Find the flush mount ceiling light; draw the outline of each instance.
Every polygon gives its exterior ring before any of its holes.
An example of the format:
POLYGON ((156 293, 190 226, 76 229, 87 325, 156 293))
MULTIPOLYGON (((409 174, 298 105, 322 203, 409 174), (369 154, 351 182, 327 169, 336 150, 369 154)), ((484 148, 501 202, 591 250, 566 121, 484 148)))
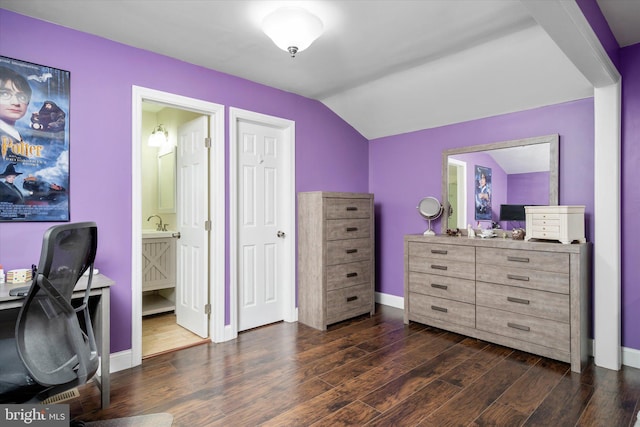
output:
POLYGON ((165 129, 161 123, 153 131, 148 140, 148 145, 152 147, 160 147, 166 144, 168 140, 168 133, 165 129))
POLYGON ((273 41, 279 48, 290 53, 292 57, 310 46, 312 42, 320 36, 323 30, 323 23, 319 18, 306 10, 298 7, 281 7, 265 17, 262 23, 262 29, 273 41))

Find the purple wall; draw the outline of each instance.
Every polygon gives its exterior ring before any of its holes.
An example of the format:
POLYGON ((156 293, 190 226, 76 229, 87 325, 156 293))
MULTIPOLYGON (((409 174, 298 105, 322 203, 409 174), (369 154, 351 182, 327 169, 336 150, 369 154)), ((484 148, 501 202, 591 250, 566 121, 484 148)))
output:
POLYGON ((622 148, 621 152, 622 164, 621 184, 622 202, 621 210, 622 230, 622 295, 621 299, 622 313, 622 344, 626 347, 640 349, 640 332, 638 326, 640 322, 640 249, 639 229, 640 207, 640 192, 638 188, 640 181, 640 127, 640 44, 636 44, 620 50, 621 65, 620 70, 623 76, 622 85, 622 148))
MULTIPOLYGON (((366 139, 319 102, 166 57, 58 26, 29 18, 0 9, 0 54, 10 57, 67 70, 71 73, 70 141, 71 221, 95 220, 99 226, 99 246, 96 264, 101 271, 115 280, 117 285, 112 289, 111 329, 112 333, 112 352, 124 350, 131 347, 131 118, 132 85, 136 85, 289 119, 296 121, 296 169, 297 191, 324 190, 366 192, 368 188, 368 145, 366 139), (55 49, 43 45, 43 40, 56 40, 55 49)), ((0 224, 0 261, 6 269, 27 267, 38 261, 43 232, 53 224, 47 223, 4 224, 0 224)))
MULTIPOLYGON (((594 107, 592 98, 551 106, 378 139, 370 141, 369 160, 369 178, 370 192, 375 194, 378 215, 376 232, 378 249, 376 274, 379 292, 403 297, 403 235, 424 232, 424 221, 417 213, 415 207, 421 198, 430 195, 441 199, 442 151, 446 149, 552 134, 560 134, 560 172, 559 183, 560 205, 586 205, 587 239, 592 242, 593 226, 594 107)), ((440 225, 434 224, 437 232, 440 225)))

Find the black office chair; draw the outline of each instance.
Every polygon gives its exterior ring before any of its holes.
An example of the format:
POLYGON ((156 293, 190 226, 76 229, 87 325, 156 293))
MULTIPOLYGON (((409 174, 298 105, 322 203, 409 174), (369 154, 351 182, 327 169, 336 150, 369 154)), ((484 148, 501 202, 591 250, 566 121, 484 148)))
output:
POLYGON ((97 246, 97 227, 94 221, 53 226, 45 232, 39 264, 17 319, 14 337, 0 340, 0 404, 11 403, 39 402, 49 397, 87 382, 98 369, 98 353, 88 307, 90 289, 97 246), (88 286, 81 304, 74 308, 71 302, 72 293, 79 279, 88 269, 88 286))

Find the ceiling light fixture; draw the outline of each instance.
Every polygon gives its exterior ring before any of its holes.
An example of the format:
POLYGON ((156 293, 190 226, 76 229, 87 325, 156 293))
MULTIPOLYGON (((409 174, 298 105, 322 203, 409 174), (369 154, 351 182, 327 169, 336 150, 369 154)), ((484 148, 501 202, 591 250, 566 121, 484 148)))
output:
POLYGON ((298 7, 281 7, 265 17, 262 23, 262 29, 266 35, 270 37, 279 48, 290 53, 292 57, 310 46, 312 42, 320 36, 323 30, 323 23, 319 18, 306 10, 298 7))
POLYGON ((152 147, 160 147, 164 145, 168 142, 168 133, 161 123, 153 131, 148 140, 148 145, 152 147))

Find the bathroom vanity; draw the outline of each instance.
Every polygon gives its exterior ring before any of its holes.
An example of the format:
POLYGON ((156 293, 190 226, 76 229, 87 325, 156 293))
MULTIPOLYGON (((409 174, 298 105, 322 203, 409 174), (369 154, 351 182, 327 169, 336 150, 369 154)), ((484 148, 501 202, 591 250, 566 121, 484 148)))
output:
POLYGON ((169 231, 144 231, 142 241, 142 316, 175 311, 176 263, 176 239, 172 236, 173 232, 169 231))

